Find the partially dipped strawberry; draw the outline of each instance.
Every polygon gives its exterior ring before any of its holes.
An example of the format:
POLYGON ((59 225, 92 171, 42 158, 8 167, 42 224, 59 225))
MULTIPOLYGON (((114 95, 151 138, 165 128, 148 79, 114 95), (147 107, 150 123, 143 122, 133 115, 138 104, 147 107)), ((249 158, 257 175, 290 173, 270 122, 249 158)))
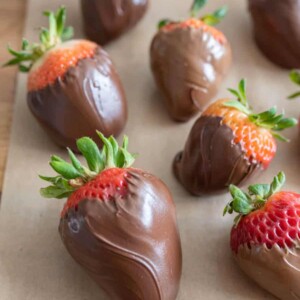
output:
POLYGON ((187 121, 202 110, 215 95, 219 87, 231 64, 231 49, 229 43, 223 33, 212 26, 219 23, 226 13, 227 9, 224 7, 216 11, 211 15, 205 16, 199 19, 197 16, 199 10, 204 6, 207 1, 203 0, 195 0, 191 12, 191 17, 185 20, 176 22, 168 20, 164 20, 159 23, 159 29, 152 41, 150 52, 151 60, 151 66, 154 77, 158 87, 164 97, 168 111, 172 118, 177 121, 187 121))
POLYGON ((5 65, 18 65, 20 70, 28 73, 28 89, 27 100, 30 110, 43 128, 58 145, 76 150, 76 140, 82 136, 96 137, 95 130, 101 130, 106 136, 119 134, 125 125, 127 117, 127 108, 125 94, 121 82, 113 64, 107 53, 95 43, 85 40, 70 40, 73 31, 71 27, 65 27, 66 10, 62 6, 56 13, 46 11, 45 15, 49 18, 49 29, 41 28, 40 37, 40 44, 30 44, 23 39, 22 50, 18 52, 8 48, 9 52, 15 57, 5 65))
POLYGON ((285 300, 294 300, 299 299, 300 293, 300 252, 299 248, 300 242, 300 195, 294 192, 280 191, 285 181, 285 176, 281 171, 274 179, 271 184, 258 184, 250 186, 247 194, 232 184, 229 189, 233 198, 225 208, 224 214, 236 212, 238 214, 231 232, 231 247, 234 257, 241 268, 248 276, 265 289, 280 299, 285 300))
POLYGON ((128 141, 126 137, 121 148, 113 137, 105 138, 102 134, 98 133, 104 145, 101 153, 93 141, 89 137, 82 138, 77 141, 78 148, 87 161, 88 167, 83 167, 71 150, 69 150, 71 165, 57 156, 52 156, 50 164, 59 176, 41 178, 52 183, 49 187, 41 189, 41 195, 50 198, 68 198, 62 211, 59 229, 62 240, 70 254, 107 293, 111 299, 150 300, 175 300, 178 291, 181 272, 181 247, 177 225, 175 208, 171 194, 165 184, 154 176, 139 169, 131 168, 135 158, 127 151, 128 141))
POLYGON ((276 107, 259 114, 254 113, 250 107, 246 97, 245 86, 245 81, 241 79, 238 90, 229 89, 237 98, 237 100, 232 100, 227 98, 216 101, 206 109, 195 123, 190 133, 187 141, 184 150, 177 155, 174 161, 174 171, 177 178, 190 193, 197 195, 224 190, 231 184, 239 185, 246 180, 256 171, 266 169, 276 154, 276 143, 275 138, 283 141, 287 141, 279 132, 287 128, 297 125, 297 120, 290 118, 284 118, 283 114, 277 115, 276 107))

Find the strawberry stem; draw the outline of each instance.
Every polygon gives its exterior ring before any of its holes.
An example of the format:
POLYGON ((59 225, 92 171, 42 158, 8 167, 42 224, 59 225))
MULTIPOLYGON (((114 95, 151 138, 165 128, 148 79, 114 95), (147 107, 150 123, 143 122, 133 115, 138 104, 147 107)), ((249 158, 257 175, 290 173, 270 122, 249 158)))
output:
POLYGON ((62 42, 72 38, 73 34, 73 27, 65 27, 66 15, 66 8, 62 6, 55 12, 47 11, 43 14, 48 17, 49 23, 49 29, 42 27, 39 35, 40 43, 33 43, 31 46, 26 39, 23 39, 21 49, 21 51, 16 51, 8 46, 8 52, 14 57, 2 66, 7 66, 18 65, 21 72, 29 72, 35 62, 41 57, 49 50, 62 42))
POLYGON ((237 225, 241 218, 246 215, 263 207, 269 198, 271 196, 276 193, 280 191, 283 186, 285 182, 285 175, 283 172, 279 172, 277 176, 275 176, 271 184, 260 184, 250 185, 248 188, 248 193, 244 192, 235 185, 230 185, 229 189, 232 199, 225 207, 223 212, 223 216, 227 214, 231 214, 234 212, 239 213, 235 219, 235 225, 237 225))
POLYGON ((106 169, 113 168, 129 168, 134 162, 135 156, 128 152, 128 139, 126 135, 124 137, 122 146, 119 146, 116 140, 112 137, 106 138, 101 132, 96 132, 103 143, 103 147, 101 151, 93 140, 87 137, 77 140, 77 146, 79 150, 83 155, 87 163, 88 167, 83 166, 73 152, 69 149, 67 149, 71 163, 69 163, 57 156, 52 156, 49 164, 53 170, 57 172, 59 176, 52 177, 40 176, 41 179, 51 183, 51 185, 40 190, 41 196, 48 198, 57 198, 59 199, 68 197, 76 190, 88 182, 92 180, 100 173, 106 169))
POLYGON ((290 141, 277 132, 296 126, 298 122, 295 118, 284 118, 284 115, 282 114, 277 115, 277 111, 276 106, 268 110, 258 114, 254 113, 253 112, 248 102, 246 94, 246 82, 243 78, 240 82, 237 90, 232 89, 228 89, 229 92, 235 96, 238 100, 231 100, 224 103, 224 106, 231 107, 236 109, 246 114, 251 122, 258 126, 269 130, 273 136, 277 139, 281 141, 287 142, 290 141))

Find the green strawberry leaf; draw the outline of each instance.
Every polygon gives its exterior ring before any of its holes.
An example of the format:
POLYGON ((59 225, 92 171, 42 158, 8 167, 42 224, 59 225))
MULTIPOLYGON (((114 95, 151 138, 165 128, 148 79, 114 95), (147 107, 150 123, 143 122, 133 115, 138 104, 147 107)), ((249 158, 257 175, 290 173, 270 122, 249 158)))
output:
POLYGON ((276 176, 275 176, 271 184, 270 188, 269 197, 274 194, 281 190, 281 189, 285 183, 286 179, 285 174, 282 172, 281 172, 276 176))
POLYGON ((169 19, 162 19, 164 20, 160 20, 157 26, 158 29, 160 29, 169 24, 173 22, 169 19))
POLYGON ((73 34, 73 30, 72 27, 65 27, 66 11, 65 7, 60 7, 55 13, 50 11, 44 12, 44 15, 48 17, 49 23, 49 29, 44 28, 40 28, 39 39, 40 37, 40 44, 34 43, 30 45, 28 41, 25 39, 22 40, 21 49, 20 51, 16 51, 8 47, 8 52, 14 57, 7 62, 2 66, 7 66, 18 65, 20 72, 29 72, 35 62, 49 50, 54 47, 61 42, 71 38, 73 34), (23 62, 28 62, 28 65, 24 65, 23 62))
POLYGON ((300 91, 298 92, 296 92, 292 94, 289 96, 288 95, 288 99, 293 100, 296 98, 298 98, 300 95, 300 91))
POLYGON ((206 15, 201 18, 202 21, 206 24, 210 26, 214 26, 220 23, 226 15, 228 10, 227 6, 225 6, 216 10, 216 11, 211 14, 206 15))
POLYGON ((64 28, 62 33, 61 35, 61 39, 63 42, 71 39, 74 35, 74 31, 73 27, 69 27, 71 26, 64 28))
POLYGON ((74 179, 81 176, 82 174, 72 165, 66 162, 56 161, 52 161, 51 160, 50 165, 56 172, 64 177, 64 178, 69 179, 74 179))
POLYGON ((224 106, 236 108, 238 110, 246 114, 247 115, 251 114, 250 113, 250 110, 241 103, 239 101, 233 100, 232 101, 228 101, 223 104, 224 106))
POLYGON ((292 70, 289 75, 292 82, 297 83, 295 84, 300 85, 300 73, 296 70, 292 70))
POLYGON ((68 153, 73 166, 74 166, 75 169, 82 174, 84 174, 84 169, 81 164, 80 162, 70 148, 67 148, 68 153))
POLYGON ((77 141, 77 147, 79 150, 84 156, 87 162, 89 169, 94 172, 98 173, 104 169, 104 162, 102 158, 102 156, 98 147, 96 143, 91 139, 87 137, 83 137, 77 141))
POLYGON ((254 195, 258 196, 262 198, 266 198, 268 195, 270 191, 270 185, 268 184, 256 184, 249 186, 248 190, 250 195, 254 195))
POLYGON ((40 189, 40 193, 42 197, 49 198, 53 198, 62 199, 68 197, 72 194, 73 191, 65 191, 65 189, 54 186, 48 186, 50 187, 42 188, 40 189))
POLYGON ((283 118, 276 124, 275 125, 272 129, 272 130, 277 131, 281 131, 286 129, 289 128, 296 126, 298 123, 298 121, 294 118, 283 118))
POLYGON ((193 17, 197 17, 198 14, 201 9, 207 4, 208 0, 194 0, 194 1, 191 8, 190 13, 191 16, 193 17))
POLYGON ((213 14, 217 19, 222 20, 226 15, 228 11, 228 7, 226 6, 224 6, 216 10, 213 14))

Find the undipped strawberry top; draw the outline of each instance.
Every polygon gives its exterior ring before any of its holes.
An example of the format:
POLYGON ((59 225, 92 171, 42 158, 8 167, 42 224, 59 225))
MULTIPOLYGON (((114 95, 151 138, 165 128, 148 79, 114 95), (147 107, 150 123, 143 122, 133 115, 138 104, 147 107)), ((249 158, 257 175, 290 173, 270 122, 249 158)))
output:
POLYGON ((287 141, 279 132, 287 128, 297 125, 297 120, 290 118, 284 118, 283 114, 277 115, 277 111, 274 107, 267 111, 257 114, 253 112, 246 98, 245 85, 245 80, 241 80, 239 86, 238 90, 228 89, 237 98, 236 100, 226 99, 222 99, 215 102, 206 109, 195 123, 190 133, 184 149, 175 158, 173 167, 176 177, 189 192, 195 195, 201 195, 207 193, 220 191, 225 189, 231 184, 239 185, 246 180, 257 170, 266 169, 275 155, 277 148, 275 138, 283 141, 287 141))
POLYGON ((107 53, 95 43, 85 40, 69 40, 72 36, 72 27, 65 27, 66 9, 62 7, 55 12, 44 12, 49 19, 49 29, 41 28, 40 37, 40 44, 29 45, 28 40, 23 40, 22 50, 18 52, 8 48, 9 52, 15 57, 5 65, 18 65, 21 72, 28 72, 28 90, 27 101, 31 111, 40 124, 54 141, 61 146, 68 146, 76 151, 76 139, 84 135, 95 137, 95 130, 101 130, 106 136, 119 134, 125 125, 127 117, 127 109, 125 95, 121 82, 113 64, 107 53))
POLYGON ((232 196, 230 203, 225 207, 224 214, 236 212, 238 214, 231 232, 231 249, 236 260, 243 271, 252 279, 261 286, 277 297, 282 300, 299 300, 300 294, 300 194, 288 191, 279 191, 285 182, 285 175, 281 171, 274 179, 271 184, 257 184, 249 186, 249 191, 247 194, 232 184, 229 188, 232 196))
POLYGON ((62 211, 59 228, 60 235, 69 253, 108 294, 111 299, 122 300, 175 300, 178 292, 181 273, 181 247, 177 224, 175 208, 171 194, 163 182, 149 173, 131 167, 135 158, 127 151, 128 139, 124 138, 123 146, 119 147, 114 137, 106 138, 98 132, 104 145, 101 152, 97 146, 90 138, 85 137, 78 140, 77 145, 87 162, 88 167, 84 167, 69 148, 69 153, 71 164, 56 156, 52 156, 50 164, 59 176, 41 178, 52 184, 48 187, 41 189, 41 194, 48 198, 68 198, 62 211))
POLYGON ((159 29, 152 41, 150 52, 151 64, 152 71, 156 82, 159 89, 163 94, 169 113, 174 120, 179 121, 187 121, 205 107, 217 92, 219 87, 231 64, 231 50, 230 45, 224 34, 212 26, 219 23, 225 15, 227 11, 227 7, 222 7, 210 15, 207 15, 201 18, 197 18, 198 11, 206 4, 207 0, 195 0, 191 12, 191 17, 182 21, 178 21, 164 20, 159 23, 159 29))

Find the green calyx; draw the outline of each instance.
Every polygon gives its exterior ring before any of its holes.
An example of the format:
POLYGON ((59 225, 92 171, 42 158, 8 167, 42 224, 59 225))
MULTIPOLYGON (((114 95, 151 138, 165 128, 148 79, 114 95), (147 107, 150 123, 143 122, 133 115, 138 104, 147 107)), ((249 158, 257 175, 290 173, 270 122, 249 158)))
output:
POLYGON ((54 171, 58 173, 58 175, 54 177, 39 176, 41 179, 51 183, 51 185, 40 190, 41 196, 48 198, 57 198, 59 199, 68 197, 79 188, 96 177, 100 173, 105 170, 111 168, 128 168, 134 163, 135 155, 130 154, 128 151, 128 137, 124 135, 123 143, 120 147, 114 137, 105 138, 103 134, 97 131, 97 133, 103 143, 103 147, 101 151, 93 140, 87 137, 77 140, 77 149, 83 154, 88 166, 83 166, 73 152, 68 148, 68 152, 71 163, 68 162, 57 156, 51 156, 50 165, 54 171))
MULTIPOLYGON (((199 13, 202 8, 206 5, 208 0, 194 0, 194 1, 190 10, 190 16, 193 18, 198 18, 206 24, 210 26, 214 26, 220 23, 226 15, 228 11, 228 10, 227 6, 224 6, 218 9, 212 13, 199 18, 199 13)), ((169 19, 163 19, 165 20, 161 20, 158 24, 158 29, 160 29, 166 25, 172 23, 177 23, 169 19)))
POLYGON ((50 49, 63 42, 72 38, 73 34, 73 27, 65 27, 66 15, 66 8, 62 6, 55 12, 47 11, 43 14, 48 17, 49 21, 49 29, 41 27, 39 37, 40 39, 40 43, 33 43, 31 46, 26 39, 23 39, 21 49, 21 51, 16 51, 8 46, 8 52, 14 57, 3 65, 6 66, 18 65, 21 72, 29 72, 35 62, 46 52, 50 49))
POLYGON ((237 225, 243 216, 245 216, 263 207, 269 198, 274 194, 280 191, 283 186, 285 182, 285 173, 281 172, 276 176, 275 176, 271 184, 258 184, 252 185, 248 187, 248 193, 244 192, 235 185, 230 185, 229 189, 232 199, 226 206, 223 212, 223 216, 227 214, 231 214, 234 212, 238 214, 233 222, 237 225))
POLYGON ((236 95, 237 100, 231 100, 224 103, 224 106, 232 107, 244 113, 248 116, 250 121, 258 126, 269 130, 273 136, 277 139, 281 141, 287 142, 288 140, 283 136, 279 132, 284 130, 288 128, 294 127, 298 122, 295 118, 284 118, 284 114, 277 114, 277 109, 274 107, 268 110, 258 114, 253 113, 252 109, 249 105, 246 95, 246 83, 243 78, 240 82, 237 90, 232 89, 228 89, 235 97, 236 95))
MULTIPOLYGON (((300 73, 298 71, 294 70, 292 70, 289 75, 291 81, 298 85, 300 85, 300 73)), ((289 96, 288 95, 288 99, 292 100, 299 97, 300 95, 300 91, 294 93, 289 96)))
MULTIPOLYGON (((211 14, 206 15, 200 18, 205 24, 212 26, 214 26, 220 23, 226 15, 228 11, 228 10, 227 6, 223 6, 215 11, 211 14)), ((200 10, 206 5, 208 0, 194 0, 190 12, 190 16, 194 18, 197 18, 200 10)))

